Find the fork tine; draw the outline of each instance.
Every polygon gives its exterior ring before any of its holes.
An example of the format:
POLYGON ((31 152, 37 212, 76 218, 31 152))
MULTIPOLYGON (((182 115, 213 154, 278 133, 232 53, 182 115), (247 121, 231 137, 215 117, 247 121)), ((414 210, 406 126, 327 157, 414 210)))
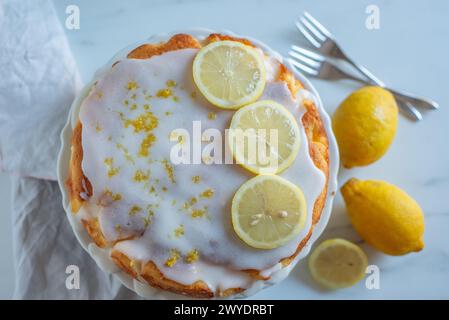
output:
POLYGON ((319 48, 321 47, 321 44, 307 31, 305 29, 299 22, 295 22, 296 26, 298 29, 304 36, 314 47, 319 48))
POLYGON ((321 63, 319 62, 317 62, 296 52, 290 51, 289 50, 289 55, 299 60, 309 66, 315 69, 319 69, 321 65, 321 63))
POLYGON ((318 29, 326 36, 330 38, 333 38, 333 35, 320 23, 309 13, 306 10, 303 15, 306 18, 318 29))
POLYGON ((291 48, 292 50, 297 52, 303 55, 320 62, 324 61, 325 59, 322 55, 318 54, 306 49, 300 47, 295 45, 292 45, 291 48))
POLYGON ((308 74, 313 76, 317 76, 318 74, 318 72, 317 71, 302 64, 295 60, 290 58, 289 61, 296 67, 302 71, 308 74))
POLYGON ((317 38, 318 38, 320 42, 324 42, 326 40, 326 36, 324 35, 307 20, 303 17, 300 17, 300 20, 305 27, 317 38))

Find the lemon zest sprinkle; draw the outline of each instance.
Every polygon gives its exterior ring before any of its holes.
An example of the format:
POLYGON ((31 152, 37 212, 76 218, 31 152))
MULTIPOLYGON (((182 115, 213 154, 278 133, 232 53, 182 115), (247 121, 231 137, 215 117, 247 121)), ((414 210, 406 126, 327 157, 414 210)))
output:
POLYGON ((208 115, 208 119, 211 120, 212 120, 216 119, 217 116, 215 112, 209 112, 208 115))
POLYGON ((130 209, 128 214, 131 216, 135 216, 136 214, 142 210, 142 208, 136 205, 135 205, 130 208, 132 209, 130 209))
POLYGON ((148 181, 150 176, 149 170, 148 170, 145 172, 139 169, 137 170, 136 170, 134 175, 133 180, 140 183, 141 182, 148 181))
POLYGON ((147 206, 147 210, 148 212, 147 216, 142 218, 144 222, 145 228, 149 226, 150 225, 152 221, 152 217, 154 216, 154 211, 151 209, 149 209, 153 206, 151 204, 147 206))
POLYGON ((173 165, 172 167, 168 161, 169 160, 164 159, 162 162, 164 166, 164 168, 166 172, 171 183, 175 183, 174 170, 173 165))
POLYGON ((134 90, 139 88, 138 84, 136 84, 138 83, 134 81, 130 81, 130 83, 129 81, 126 87, 127 90, 134 90))
POLYGON ((146 136, 142 142, 141 145, 139 152, 139 156, 146 157, 149 155, 149 150, 150 148, 156 140, 156 138, 154 134, 150 134, 146 136))
POLYGON ((120 193, 116 193, 114 194, 110 189, 106 188, 103 193, 103 195, 109 197, 114 201, 120 201, 122 199, 122 195, 120 193))
POLYGON ((176 81, 172 80, 167 80, 166 84, 168 88, 169 87, 176 87, 177 84, 176 81))
POLYGON ((191 215, 193 218, 197 218, 202 217, 206 214, 206 210, 204 209, 193 209, 191 215))
POLYGON ((107 173, 109 178, 110 178, 116 175, 120 171, 120 167, 114 167, 113 162, 113 158, 111 157, 104 159, 104 162, 108 170, 108 172, 107 173))
POLYGON ((165 265, 168 267, 173 267, 174 264, 176 264, 180 257, 180 252, 176 249, 172 249, 170 252, 170 257, 165 261, 165 265))
POLYGON ((132 156, 130 155, 128 150, 123 144, 119 143, 116 144, 117 149, 121 150, 123 152, 125 159, 133 164, 134 164, 134 160, 132 156))
POLYGON ((185 262, 190 264, 198 260, 199 258, 199 251, 196 249, 192 249, 192 250, 188 252, 186 257, 185 258, 185 262))
POLYGON ((200 183, 201 179, 202 178, 198 175, 196 175, 192 177, 192 182, 196 184, 200 183))
POLYGON ((207 189, 200 194, 200 197, 205 198, 211 198, 214 194, 214 190, 209 188, 210 189, 207 189))
POLYGON ((147 111, 138 117, 132 120, 125 120, 125 128, 131 126, 134 128, 134 132, 137 133, 142 132, 142 131, 147 133, 146 137, 142 140, 138 155, 146 158, 149 154, 149 150, 150 148, 156 140, 155 136, 152 132, 158 125, 158 120, 152 112, 147 111))
POLYGON ((183 207, 184 209, 188 209, 192 206, 196 204, 198 200, 196 199, 198 198, 193 197, 191 198, 187 201, 184 203, 183 207))
POLYGON ((168 98, 172 96, 172 92, 171 89, 167 88, 163 89, 159 89, 161 90, 157 91, 156 96, 160 98, 168 98))
POLYGON ((181 225, 174 230, 174 233, 175 237, 179 238, 179 237, 183 236, 185 232, 184 225, 181 224, 181 225))

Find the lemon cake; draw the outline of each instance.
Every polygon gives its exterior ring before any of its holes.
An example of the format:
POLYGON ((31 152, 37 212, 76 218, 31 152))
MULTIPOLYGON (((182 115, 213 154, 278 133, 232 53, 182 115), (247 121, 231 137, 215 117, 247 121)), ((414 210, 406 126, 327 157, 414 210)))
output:
POLYGON ((277 270, 289 267, 307 243, 325 205, 329 173, 329 142, 322 120, 311 95, 280 60, 248 40, 221 34, 212 34, 201 38, 186 34, 175 34, 164 42, 144 44, 127 51, 126 55, 101 72, 80 104, 71 140, 71 153, 66 187, 68 192, 71 214, 81 223, 97 247, 109 250, 109 259, 125 272, 143 284, 166 291, 197 298, 229 297, 241 294, 258 283, 267 282, 277 270), (277 167, 270 167, 258 162, 245 163, 250 154, 239 142, 229 145, 227 129, 275 129, 278 137, 277 167), (231 155, 225 154, 228 146, 231 155), (223 146, 222 154, 217 147, 223 146))

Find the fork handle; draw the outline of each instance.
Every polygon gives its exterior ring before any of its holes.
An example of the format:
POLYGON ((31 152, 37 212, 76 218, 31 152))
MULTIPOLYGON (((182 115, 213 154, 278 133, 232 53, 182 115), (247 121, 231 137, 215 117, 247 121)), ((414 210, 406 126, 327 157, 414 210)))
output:
POLYGON ((382 86, 385 88, 398 98, 406 101, 412 104, 417 107, 428 109, 438 109, 439 105, 435 101, 424 98, 419 97, 412 94, 401 91, 400 91, 382 86))
POLYGON ((373 84, 384 88, 391 92, 395 97, 399 99, 407 102, 417 107, 427 109, 438 109, 439 105, 434 101, 411 94, 406 92, 393 89, 389 88, 380 80, 372 74, 369 70, 362 66, 356 63, 348 57, 346 55, 346 61, 354 67, 368 79, 369 79, 369 84, 373 84))
POLYGON ((385 87, 385 84, 379 79, 371 73, 368 69, 363 66, 356 63, 351 59, 345 55, 346 61, 354 67, 369 80, 374 84, 375 84, 378 86, 385 87))

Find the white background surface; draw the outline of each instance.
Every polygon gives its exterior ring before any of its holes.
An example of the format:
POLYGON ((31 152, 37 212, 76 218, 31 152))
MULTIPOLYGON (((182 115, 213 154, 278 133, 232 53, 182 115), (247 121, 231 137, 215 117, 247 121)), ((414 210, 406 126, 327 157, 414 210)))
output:
MULTIPOLYGON (((449 298, 449 196, 449 127, 448 92, 449 56, 449 22, 449 5, 448 1, 350 0, 336 2, 328 0, 312 1, 206 1, 202 0, 188 1, 67 1, 55 1, 57 13, 63 23, 66 17, 65 9, 68 4, 77 4, 81 12, 81 30, 65 30, 84 81, 88 81, 95 70, 121 48, 154 33, 194 27, 207 27, 213 29, 226 29, 260 39, 282 54, 286 54, 290 45, 301 40, 292 23, 303 10, 308 10, 334 33, 341 44, 357 61, 365 65, 386 82, 400 88, 434 98, 441 104, 441 111, 426 113, 422 123, 412 123, 401 117, 396 139, 387 155, 369 167, 341 171, 340 186, 350 177, 382 179, 400 186, 416 199, 424 209, 426 217, 425 249, 421 253, 398 257, 389 257, 376 252, 362 243, 371 263, 380 267, 380 290, 367 290, 363 281, 353 288, 332 292, 321 290, 311 280, 304 262, 299 264, 286 281, 257 295, 256 298, 283 298, 296 299, 319 298, 367 299, 390 298, 449 298), (365 29, 366 8, 371 3, 380 7, 380 30, 365 29)), ((0 225, 0 299, 12 296, 13 282, 9 181, 6 175, 0 174, 0 202, 2 206, 0 225)), ((356 88, 355 84, 347 82, 330 83, 313 79, 327 110, 331 114, 346 95, 356 88)), ((336 236, 359 242, 359 238, 349 225, 340 196, 338 194, 334 211, 327 229, 322 239, 336 236)))

